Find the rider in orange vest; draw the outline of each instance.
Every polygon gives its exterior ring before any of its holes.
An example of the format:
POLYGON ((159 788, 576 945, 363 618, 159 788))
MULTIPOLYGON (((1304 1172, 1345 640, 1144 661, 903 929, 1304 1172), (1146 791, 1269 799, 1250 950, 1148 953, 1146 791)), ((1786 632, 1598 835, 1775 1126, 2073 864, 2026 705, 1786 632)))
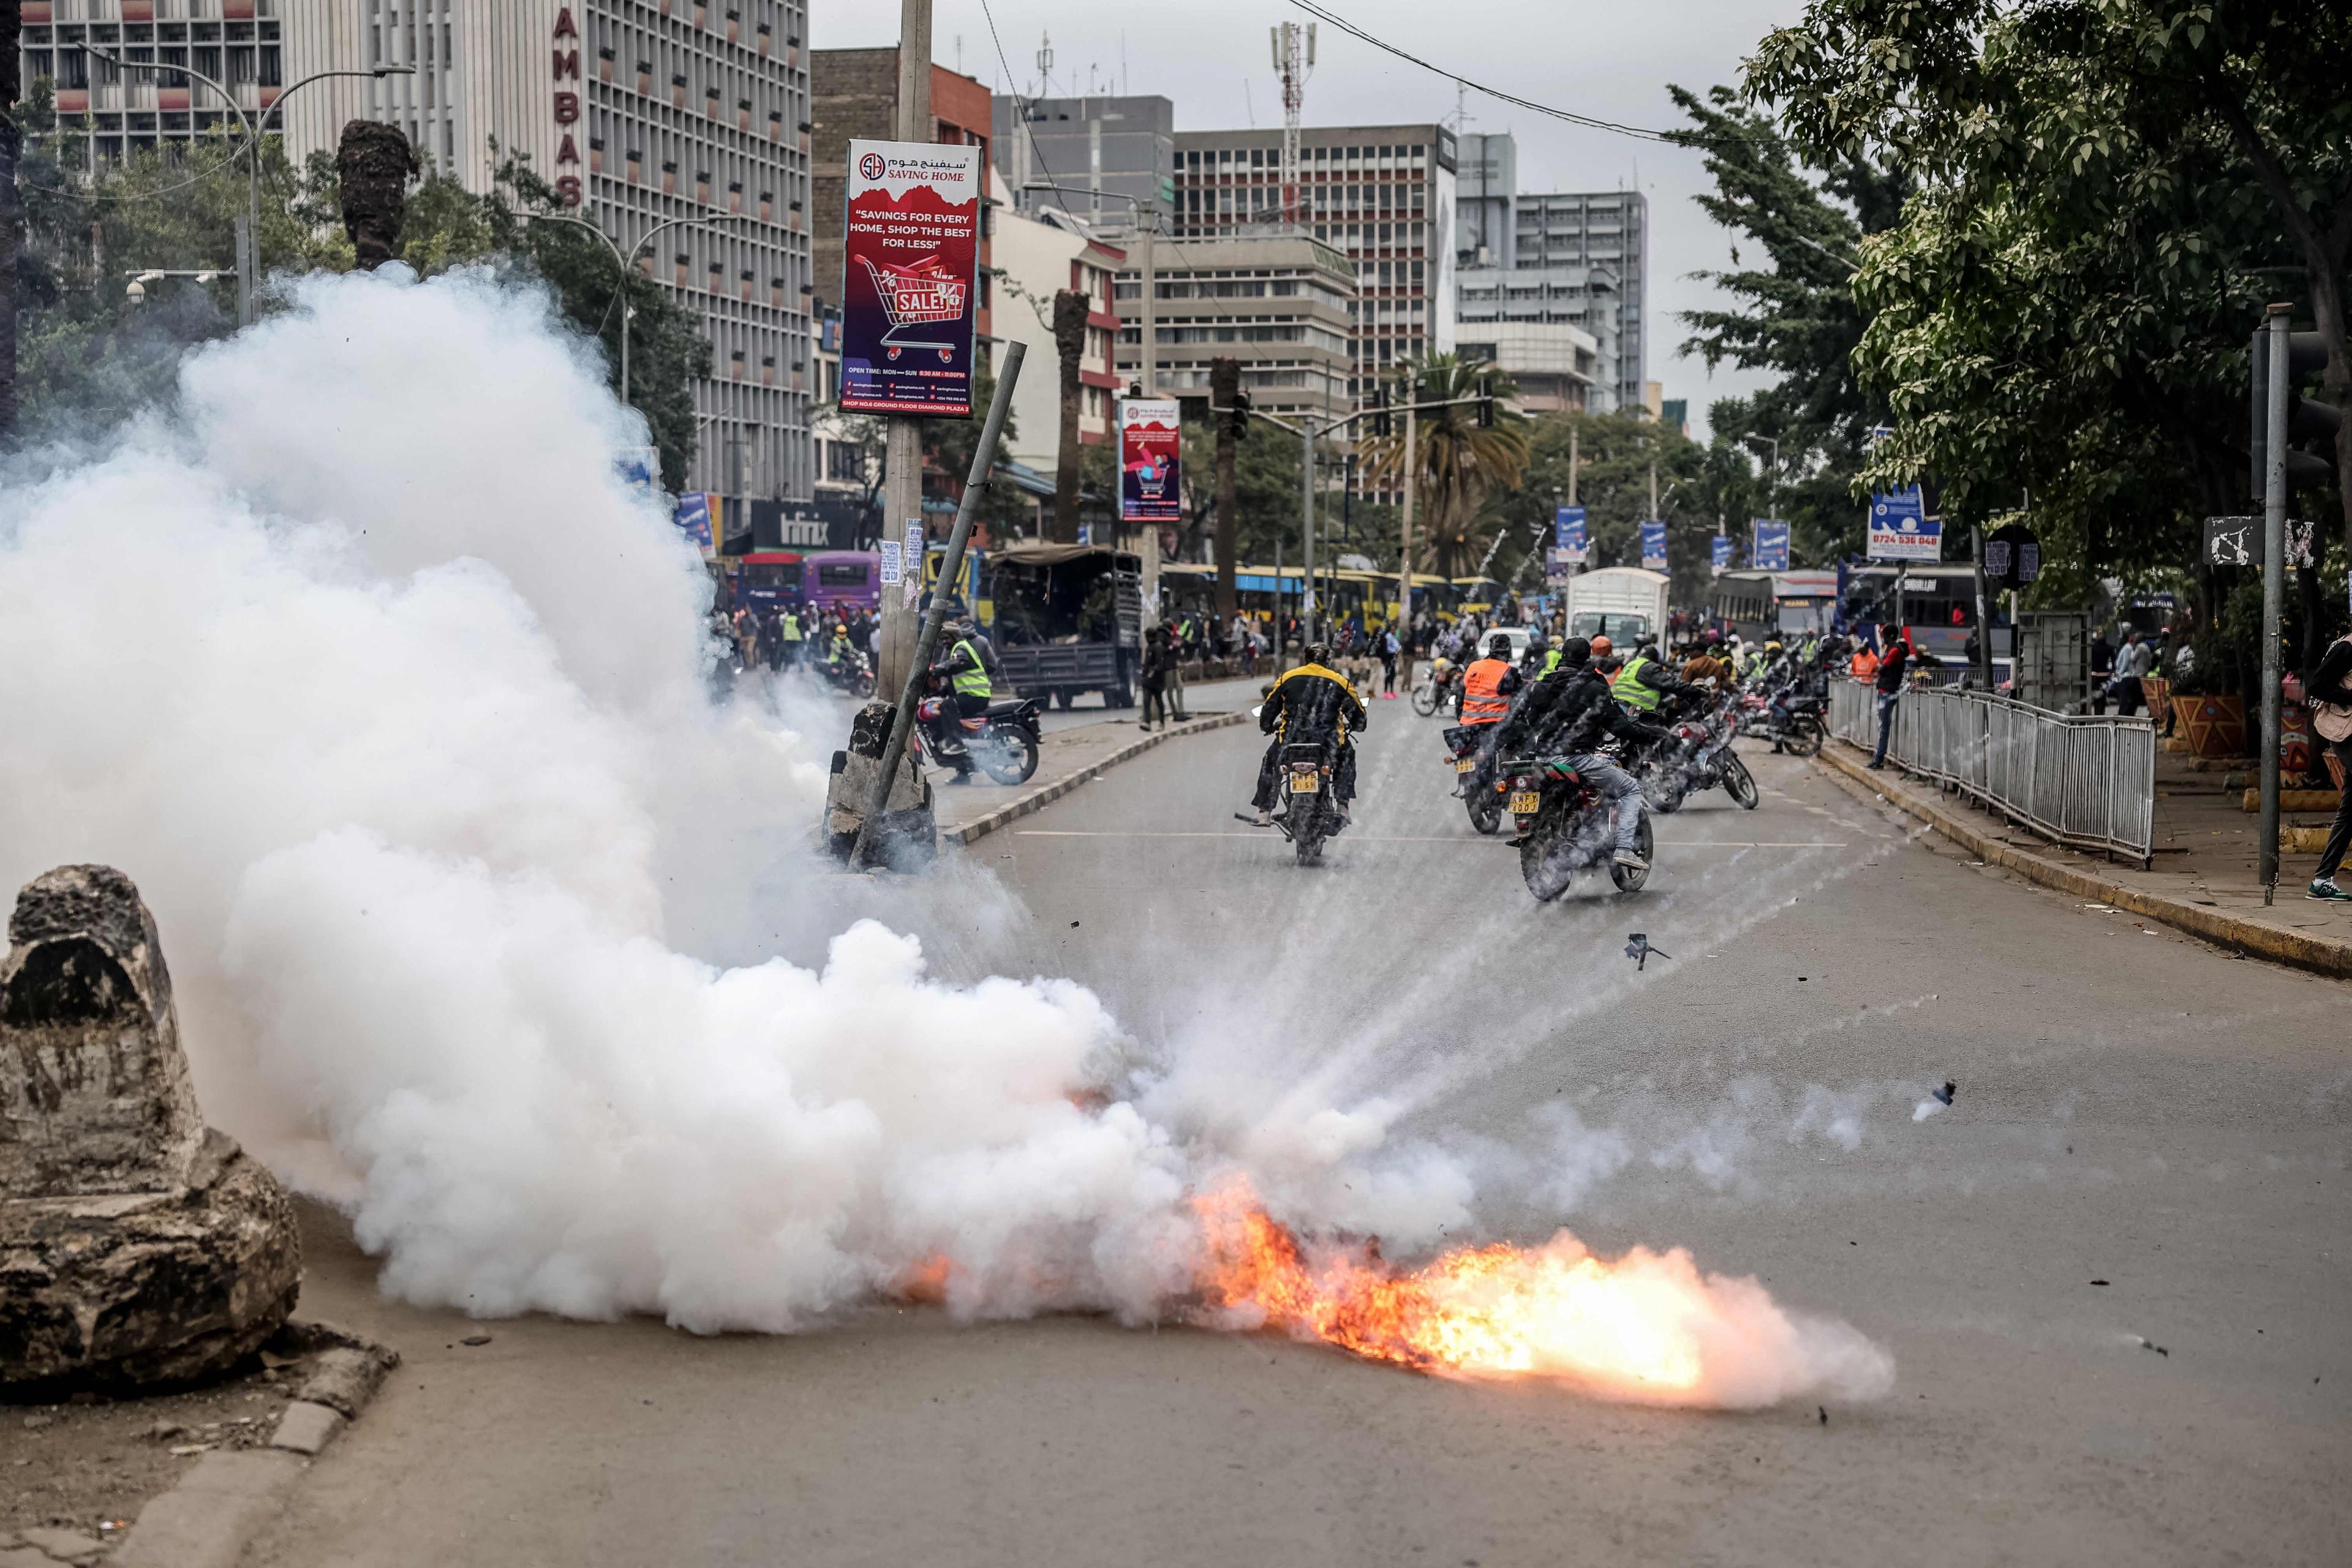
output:
POLYGON ((1858 645, 1850 663, 1850 674, 1857 679, 1870 679, 1875 677, 1880 664, 1878 654, 1864 642, 1858 645))
POLYGON ((1498 635, 1490 639, 1485 657, 1472 663, 1465 671, 1460 713, 1464 726, 1496 724, 1507 716, 1511 707, 1510 698, 1521 685, 1521 677, 1509 659, 1511 645, 1509 637, 1498 635))

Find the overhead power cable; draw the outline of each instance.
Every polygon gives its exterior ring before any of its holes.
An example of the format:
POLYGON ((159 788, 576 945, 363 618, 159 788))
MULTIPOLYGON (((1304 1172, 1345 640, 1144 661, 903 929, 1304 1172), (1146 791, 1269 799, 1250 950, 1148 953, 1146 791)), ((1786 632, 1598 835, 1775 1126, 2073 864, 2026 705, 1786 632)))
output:
POLYGON ((1376 36, 1313 0, 1289 0, 1294 6, 1387 53, 1497 100, 1574 124, 1651 141, 1666 142, 1673 140, 1667 132, 1628 125, 1545 104, 1494 88, 1449 70, 1376 36))

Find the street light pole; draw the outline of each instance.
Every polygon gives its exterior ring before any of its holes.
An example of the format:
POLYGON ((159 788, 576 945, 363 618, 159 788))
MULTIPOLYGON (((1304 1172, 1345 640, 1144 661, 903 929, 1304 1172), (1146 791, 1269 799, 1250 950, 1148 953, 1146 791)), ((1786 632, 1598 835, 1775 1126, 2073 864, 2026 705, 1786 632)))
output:
POLYGON ((640 254, 664 231, 683 226, 701 228, 736 218, 749 219, 750 215, 729 215, 674 218, 654 226, 625 254, 601 226, 588 220, 560 214, 527 214, 529 222, 552 221, 579 226, 596 236, 613 256, 620 273, 616 281, 621 312, 619 375, 621 401, 626 405, 630 401, 630 323, 635 314, 626 299, 627 279, 640 254))
POLYGON ((261 108, 258 119, 247 115, 224 84, 188 67, 173 64, 127 61, 84 45, 80 46, 86 54, 122 70, 175 72, 209 86, 237 118, 246 138, 248 170, 248 203, 236 244, 238 278, 238 323, 241 328, 252 324, 258 279, 258 234, 260 208, 258 188, 259 136, 272 110, 279 110, 295 92, 312 82, 331 78, 365 78, 379 79, 389 76, 415 74, 415 67, 384 66, 357 70, 327 70, 310 74, 284 89, 271 104, 261 108))

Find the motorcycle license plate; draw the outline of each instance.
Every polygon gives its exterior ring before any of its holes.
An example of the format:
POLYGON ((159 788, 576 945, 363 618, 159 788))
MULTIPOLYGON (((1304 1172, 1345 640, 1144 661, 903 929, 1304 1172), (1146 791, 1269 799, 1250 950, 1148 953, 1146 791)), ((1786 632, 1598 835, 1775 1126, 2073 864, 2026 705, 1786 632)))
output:
POLYGON ((1292 774, 1290 782, 1290 792, 1296 794, 1319 793, 1319 775, 1314 773, 1298 773, 1292 774))
POLYGON ((1468 757, 1456 759, 1454 765, 1457 774, 1468 773, 1473 771, 1475 765, 1475 759, 1468 757))
POLYGON ((1539 792, 1530 791, 1515 791, 1509 795, 1508 809, 1514 816, 1531 816, 1538 812, 1540 801, 1539 792))

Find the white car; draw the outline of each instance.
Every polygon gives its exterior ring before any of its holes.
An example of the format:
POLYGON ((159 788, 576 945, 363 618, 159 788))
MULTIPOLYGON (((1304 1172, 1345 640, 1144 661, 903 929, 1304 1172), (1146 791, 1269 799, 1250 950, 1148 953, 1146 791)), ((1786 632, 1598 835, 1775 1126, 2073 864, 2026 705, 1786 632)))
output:
POLYGON ((1486 656, 1489 644, 1496 636, 1510 639, 1509 661, 1516 666, 1523 658, 1534 636, 1534 628, 1518 626, 1490 627, 1479 634, 1475 648, 1465 647, 1462 661, 1465 665, 1486 656))

